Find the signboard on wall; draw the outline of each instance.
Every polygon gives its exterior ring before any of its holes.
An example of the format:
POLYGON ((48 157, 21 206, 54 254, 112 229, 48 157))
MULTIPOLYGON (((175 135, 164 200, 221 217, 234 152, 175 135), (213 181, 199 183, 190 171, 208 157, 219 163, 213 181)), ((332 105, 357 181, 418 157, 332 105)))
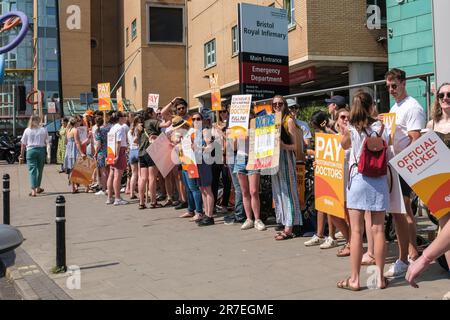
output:
POLYGON ((448 53, 450 50, 450 44, 448 40, 448 30, 450 30, 450 21, 447 14, 450 12, 450 1, 446 0, 433 0, 433 26, 434 40, 435 62, 436 89, 442 84, 449 81, 450 77, 450 61, 448 58, 448 53))
POLYGON ((289 69, 288 46, 288 18, 286 10, 276 8, 242 3, 238 5, 239 23, 240 45, 239 63, 240 71, 240 88, 241 94, 252 94, 255 99, 264 99, 273 97, 276 94, 284 95, 289 94, 289 69))

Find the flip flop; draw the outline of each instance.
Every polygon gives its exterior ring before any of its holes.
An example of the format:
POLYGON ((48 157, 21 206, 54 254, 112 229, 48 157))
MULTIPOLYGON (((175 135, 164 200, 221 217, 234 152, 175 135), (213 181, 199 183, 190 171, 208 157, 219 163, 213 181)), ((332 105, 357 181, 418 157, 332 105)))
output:
POLYGON ((281 241, 291 239, 295 237, 295 235, 293 233, 289 234, 284 233, 286 232, 281 232, 280 234, 275 237, 276 242, 277 241, 281 241))
POLYGON ((349 283, 350 279, 350 277, 345 280, 339 281, 337 284, 337 288, 346 290, 355 291, 360 291, 360 288, 358 287, 351 287, 349 283))

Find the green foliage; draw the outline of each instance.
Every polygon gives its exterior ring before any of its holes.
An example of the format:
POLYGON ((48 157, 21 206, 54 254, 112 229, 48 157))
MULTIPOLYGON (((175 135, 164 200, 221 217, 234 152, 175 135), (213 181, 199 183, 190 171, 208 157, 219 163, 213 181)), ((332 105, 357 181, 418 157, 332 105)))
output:
POLYGON ((326 112, 327 112, 327 107, 322 105, 315 105, 313 106, 303 107, 298 111, 297 118, 308 123, 312 129, 311 122, 311 117, 313 113, 320 110, 326 112))

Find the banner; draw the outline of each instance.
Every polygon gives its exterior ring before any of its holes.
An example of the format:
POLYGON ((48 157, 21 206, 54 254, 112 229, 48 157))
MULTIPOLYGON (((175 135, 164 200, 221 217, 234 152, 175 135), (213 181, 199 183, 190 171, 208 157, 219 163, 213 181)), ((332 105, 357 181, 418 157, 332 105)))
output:
POLYGON ((116 144, 117 142, 116 133, 108 133, 107 140, 107 156, 106 163, 109 165, 114 165, 114 160, 116 157, 117 152, 116 147, 117 147, 116 144))
POLYGON ((122 87, 119 87, 116 92, 117 106, 117 110, 121 112, 124 111, 124 108, 122 94, 122 87))
POLYGON ((170 173, 176 164, 172 160, 172 153, 174 148, 167 136, 163 133, 164 134, 160 134, 158 138, 154 140, 146 150, 149 155, 155 163, 158 169, 164 178, 170 173))
POLYGON ((434 131, 430 131, 394 157, 390 162, 394 168, 411 187, 414 191, 436 217, 439 219, 450 212, 450 168, 449 163, 450 155, 450 151, 447 147, 434 131))
POLYGON ((218 78, 218 74, 214 73, 210 75, 210 79, 211 99, 212 111, 217 111, 221 110, 221 95, 219 83, 218 78))
POLYGON ((159 99, 160 95, 158 94, 149 94, 148 99, 148 103, 147 107, 150 108, 154 109, 156 111, 158 109, 159 105, 159 99))
POLYGON ((344 168, 345 154, 341 144, 341 136, 330 134, 316 133, 315 140, 315 161, 316 163, 314 179, 315 205, 317 210, 344 219, 345 217, 345 208, 344 203, 345 199, 344 180, 344 168))
POLYGON ((48 102, 47 105, 47 110, 48 114, 55 114, 57 112, 56 109, 56 103, 54 102, 48 102))
POLYGON ((183 138, 181 145, 182 145, 182 153, 183 153, 181 161, 183 170, 186 170, 190 179, 192 179, 199 178, 199 174, 196 161, 194 152, 192 149, 192 144, 189 133, 187 136, 183 138))
POLYGON ((99 83, 98 86, 98 110, 101 111, 110 111, 111 109, 110 85, 110 83, 99 83))
POLYGON ((279 165, 280 151, 281 123, 281 113, 274 114, 258 117, 251 120, 251 132, 249 146, 249 158, 247 166, 247 170, 277 169, 279 165))
POLYGON ((391 143, 389 144, 392 144, 394 140, 394 137, 396 129, 396 113, 385 113, 379 115, 382 116, 383 122, 385 124, 386 128, 390 134, 390 139, 391 143))
POLYGON ((239 63, 240 67, 240 92, 244 94, 251 94, 257 99, 267 99, 272 97, 276 94, 287 95, 289 91, 288 23, 288 15, 285 9, 242 3, 238 5, 240 45, 239 63))
POLYGON ((241 138, 248 136, 248 129, 252 96, 250 95, 233 95, 232 98, 230 112, 230 116, 228 132, 229 138, 231 139, 240 137, 241 138))

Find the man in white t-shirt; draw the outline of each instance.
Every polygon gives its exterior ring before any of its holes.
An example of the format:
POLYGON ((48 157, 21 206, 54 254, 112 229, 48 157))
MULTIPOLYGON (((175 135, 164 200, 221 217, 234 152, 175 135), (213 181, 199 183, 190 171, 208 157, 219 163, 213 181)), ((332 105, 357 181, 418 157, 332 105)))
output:
MULTIPOLYGON (((423 109, 417 100, 407 94, 406 87, 406 75, 404 71, 397 69, 392 69, 386 75, 386 86, 391 96, 395 99, 395 103, 390 112, 396 114, 396 130, 393 141, 393 145, 395 154, 399 153, 420 137, 420 131, 426 126, 426 117, 423 109)), ((411 196, 412 188, 399 176, 403 196, 407 213, 406 215, 393 213, 399 248, 399 258, 390 268, 385 274, 386 277, 401 277, 405 275, 410 261, 418 258, 419 254, 417 249, 416 234, 417 233, 415 220, 411 205, 411 196)))

